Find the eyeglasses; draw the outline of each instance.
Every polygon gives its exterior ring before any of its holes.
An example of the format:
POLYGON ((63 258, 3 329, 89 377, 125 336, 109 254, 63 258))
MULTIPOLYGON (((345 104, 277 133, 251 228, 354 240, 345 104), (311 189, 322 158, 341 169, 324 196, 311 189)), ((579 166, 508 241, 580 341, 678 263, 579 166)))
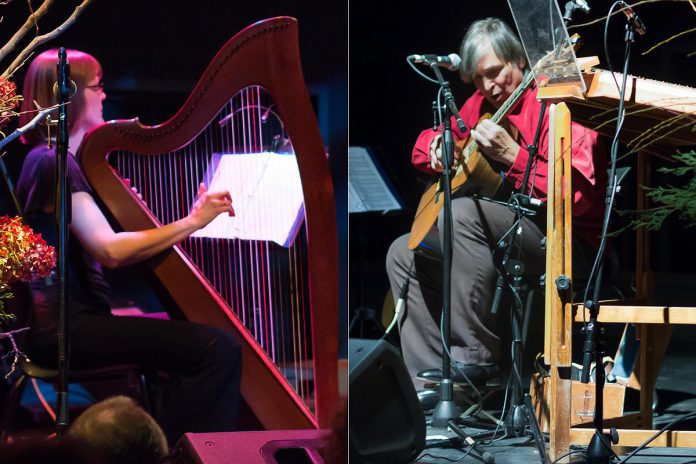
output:
POLYGON ((99 83, 92 85, 88 85, 84 87, 90 89, 100 92, 99 91, 103 92, 104 90, 104 83, 100 81, 99 83))

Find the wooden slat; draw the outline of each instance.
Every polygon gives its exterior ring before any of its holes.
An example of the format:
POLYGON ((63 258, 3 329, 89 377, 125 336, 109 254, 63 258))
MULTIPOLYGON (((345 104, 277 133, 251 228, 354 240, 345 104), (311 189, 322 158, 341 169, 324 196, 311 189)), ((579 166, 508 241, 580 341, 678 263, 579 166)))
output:
POLYGON ((545 359, 550 365, 550 389, 552 393, 549 398, 550 440, 550 451, 552 460, 569 450, 572 386, 570 378, 572 322, 572 288, 566 292, 560 293, 555 289, 557 277, 561 275, 572 277, 572 243, 571 239, 572 195, 566 194, 572 191, 571 178, 571 125, 570 114, 564 102, 557 105, 551 105, 549 111, 549 174, 547 234, 546 310, 547 317, 545 359))
MULTIPOLYGON (((696 431, 666 431, 651 443, 650 447, 681 447, 696 448, 696 431)), ((639 446, 655 434, 657 430, 645 430, 617 429, 619 436, 619 445, 633 447, 639 446)), ((575 428, 570 431, 571 440, 571 444, 578 445, 584 445, 588 444, 594 433, 594 429, 585 429, 575 428)), ((609 433, 608 428, 604 432, 609 433)))
MULTIPOLYGON (((653 324, 696 324, 696 307, 643 306, 632 306, 609 305, 605 306, 600 306, 598 320, 603 323, 630 323, 653 324)), ((584 322, 580 304, 574 306, 574 322, 584 322)))

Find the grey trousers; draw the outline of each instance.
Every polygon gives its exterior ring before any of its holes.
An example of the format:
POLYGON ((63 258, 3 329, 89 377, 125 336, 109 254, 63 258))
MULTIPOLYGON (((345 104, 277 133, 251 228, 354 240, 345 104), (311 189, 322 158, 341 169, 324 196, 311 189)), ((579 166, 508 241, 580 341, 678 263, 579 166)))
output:
MULTIPOLYGON (((505 205, 465 197, 452 200, 453 230, 453 242, 451 308, 451 354, 453 360, 467 364, 478 364, 501 361, 500 339, 496 332, 496 318, 490 314, 497 273, 491 253, 496 244, 515 222, 515 214, 505 205)), ((389 250, 386 265, 391 287, 396 301, 408 276, 410 277, 405 309, 399 321, 402 350, 405 363, 412 378, 419 370, 442 367, 442 345, 440 333, 440 319, 442 303, 442 257, 438 242, 432 250, 408 250, 408 234, 395 239, 389 250)), ((543 274, 545 266, 545 254, 539 245, 544 233, 531 219, 523 218, 521 224, 521 234, 515 237, 516 248, 511 258, 522 260, 526 266, 526 274, 543 274)), ((442 242, 442 213, 439 219, 439 241, 442 242)), ((506 313, 503 307, 499 313, 506 313)))

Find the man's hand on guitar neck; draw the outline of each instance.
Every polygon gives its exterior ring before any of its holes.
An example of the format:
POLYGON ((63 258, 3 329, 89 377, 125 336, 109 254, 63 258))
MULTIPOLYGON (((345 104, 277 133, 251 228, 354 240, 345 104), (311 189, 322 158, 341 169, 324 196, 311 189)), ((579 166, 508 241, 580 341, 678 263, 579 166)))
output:
MULTIPOLYGON (((430 166, 435 172, 443 172, 442 155, 442 136, 438 133, 431 143, 429 152, 430 156, 430 166)), ((454 166, 460 165, 463 148, 463 144, 455 142, 454 155, 454 166)))
POLYGON ((477 125, 475 129, 471 130, 471 135, 478 145, 479 149, 487 156, 492 159, 500 162, 507 166, 511 166, 514 162, 521 147, 504 128, 488 119, 482 119, 477 125))

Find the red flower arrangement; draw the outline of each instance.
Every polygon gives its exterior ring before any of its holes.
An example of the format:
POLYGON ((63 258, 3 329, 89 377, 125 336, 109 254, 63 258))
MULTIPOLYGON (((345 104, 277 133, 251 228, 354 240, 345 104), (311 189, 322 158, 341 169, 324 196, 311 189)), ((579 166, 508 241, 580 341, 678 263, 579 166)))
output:
POLYGON ((17 87, 15 83, 5 78, 0 78, 0 131, 9 123, 10 117, 18 115, 16 111, 22 99, 22 96, 17 94, 17 87))
POLYGON ((0 321, 14 317, 4 312, 2 299, 12 297, 8 292, 9 284, 19 281, 27 282, 39 277, 48 277, 55 265, 56 257, 54 248, 46 243, 40 234, 35 234, 29 226, 25 225, 19 217, 11 218, 7 216, 0 216, 0 321))

